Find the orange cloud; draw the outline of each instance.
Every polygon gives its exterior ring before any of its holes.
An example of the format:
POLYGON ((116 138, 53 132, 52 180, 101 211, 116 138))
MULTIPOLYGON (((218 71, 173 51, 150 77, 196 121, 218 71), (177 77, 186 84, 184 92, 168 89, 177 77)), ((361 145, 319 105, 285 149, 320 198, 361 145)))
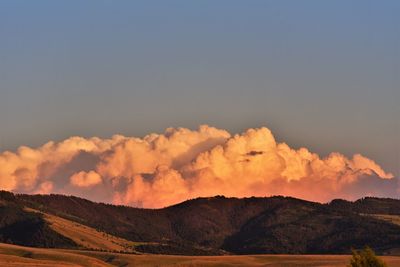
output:
POLYGON ((70 183, 75 186, 80 187, 90 187, 98 184, 102 182, 101 176, 97 173, 94 171, 86 172, 82 171, 78 173, 77 173, 70 177, 70 183))
POLYGON ((327 158, 322 158, 304 148, 296 150, 283 143, 277 143, 272 133, 266 128, 250 129, 243 133, 232 136, 226 131, 204 125, 195 131, 183 128, 168 128, 164 134, 151 134, 142 138, 126 137, 118 135, 108 139, 72 137, 60 143, 50 142, 36 149, 21 147, 15 153, 7 152, 0 153, 0 188, 19 192, 38 193, 48 193, 53 192, 78 195, 106 202, 145 207, 162 207, 199 196, 211 196, 220 194, 239 197, 253 196, 288 195, 316 201, 326 201, 339 197, 352 199, 361 196, 374 194, 381 195, 400 196, 395 187, 397 180, 372 160, 357 154, 350 159, 338 153, 331 153, 327 158), (95 185, 96 191, 91 190, 95 185))

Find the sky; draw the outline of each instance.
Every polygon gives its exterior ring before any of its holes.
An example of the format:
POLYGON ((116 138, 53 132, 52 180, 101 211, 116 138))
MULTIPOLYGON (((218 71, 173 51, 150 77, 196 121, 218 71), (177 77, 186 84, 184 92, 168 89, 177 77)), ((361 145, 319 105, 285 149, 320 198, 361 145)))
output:
POLYGON ((306 147, 324 157, 335 151, 349 157, 359 153, 375 161, 386 171, 400 176, 400 29, 400 1, 190 1, 37 1, 3 0, 0 4, 0 151, 15 150, 22 145, 37 147, 51 140, 60 141, 73 136, 110 138, 114 134, 142 137, 150 133, 163 133, 167 127, 181 127, 196 129, 203 123, 236 134, 249 128, 268 127, 278 141, 284 142, 295 148, 306 147))

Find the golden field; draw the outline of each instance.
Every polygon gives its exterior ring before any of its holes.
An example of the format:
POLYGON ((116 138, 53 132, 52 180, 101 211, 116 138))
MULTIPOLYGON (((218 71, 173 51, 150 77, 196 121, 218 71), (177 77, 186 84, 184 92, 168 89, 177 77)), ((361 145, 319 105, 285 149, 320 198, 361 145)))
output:
MULTIPOLYGON (((346 255, 255 255, 233 256, 179 256, 157 255, 140 255, 74 250, 52 249, 32 248, 0 243, 0 266, 10 266, 14 267, 31 266, 45 267, 56 266, 151 266, 274 266, 281 267, 308 266, 313 267, 344 266, 348 263, 350 256, 346 255)), ((393 267, 400 266, 400 257, 390 256, 383 256, 382 258, 388 265, 393 267)))

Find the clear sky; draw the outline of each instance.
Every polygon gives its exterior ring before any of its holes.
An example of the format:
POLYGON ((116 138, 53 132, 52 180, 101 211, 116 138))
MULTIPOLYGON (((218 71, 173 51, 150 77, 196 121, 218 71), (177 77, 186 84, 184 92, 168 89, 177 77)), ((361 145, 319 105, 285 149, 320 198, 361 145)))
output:
POLYGON ((265 126, 271 129, 280 141, 284 141, 295 147, 304 146, 323 155, 335 151, 349 155, 360 153, 375 160, 386 170, 399 175, 400 125, 400 1, 281 1, 72 1, 36 1, 2 0, 0 4, 0 150, 14 149, 21 145, 38 146, 50 140, 59 140, 74 135, 108 137, 117 133, 132 136, 142 136, 151 132, 162 132, 167 126, 196 128, 200 124, 208 124, 235 133, 251 127, 265 126))

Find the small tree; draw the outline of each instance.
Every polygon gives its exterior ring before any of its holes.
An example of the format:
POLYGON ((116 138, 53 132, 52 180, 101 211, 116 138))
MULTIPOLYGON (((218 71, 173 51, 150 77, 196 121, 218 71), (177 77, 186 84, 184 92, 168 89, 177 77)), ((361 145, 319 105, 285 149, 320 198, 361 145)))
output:
POLYGON ((382 260, 377 257, 372 249, 368 247, 363 248, 365 249, 359 251, 355 250, 351 250, 353 254, 348 267, 387 267, 387 266, 382 260))

